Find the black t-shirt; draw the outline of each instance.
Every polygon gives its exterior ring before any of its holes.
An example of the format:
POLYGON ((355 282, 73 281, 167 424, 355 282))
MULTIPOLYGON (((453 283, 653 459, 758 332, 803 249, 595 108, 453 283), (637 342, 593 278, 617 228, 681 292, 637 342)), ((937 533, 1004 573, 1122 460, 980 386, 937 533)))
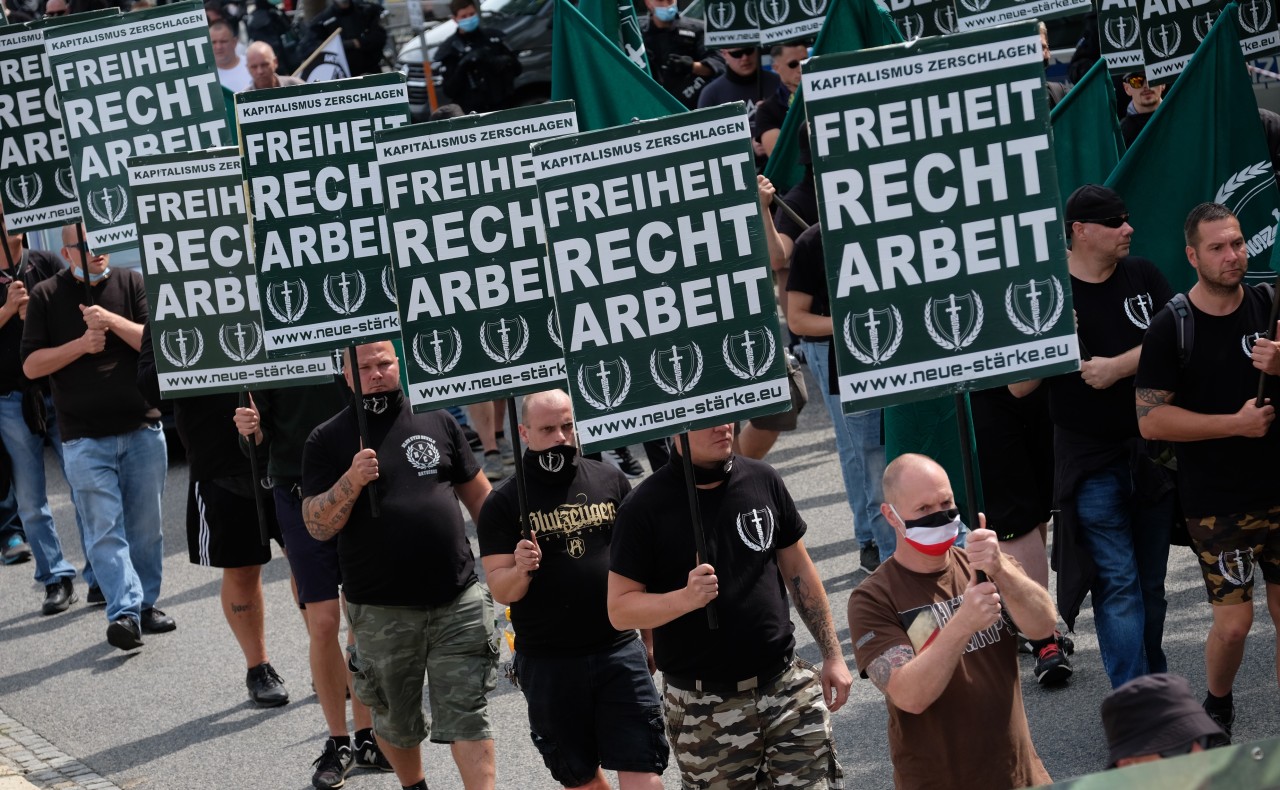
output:
MULTIPOLYGON (((783 196, 784 202, 811 228, 819 223, 818 205, 812 166, 805 167, 805 176, 783 196)), ((806 229, 780 208, 775 211, 774 222, 778 233, 794 240, 798 239, 806 229)))
MULTIPOLYGON (((474 559, 465 531, 464 522, 453 486, 471 481, 480 470, 456 421, 444 410, 414 414, 406 404, 378 415, 366 413, 370 442, 380 461, 377 489, 380 518, 370 516, 368 488, 360 493, 347 523, 338 535, 338 551, 346 599, 352 603, 388 606, 436 606, 450 602, 475 580, 474 559)), ((349 406, 313 431, 303 450, 303 495, 317 496, 331 488, 350 467, 352 459, 361 447, 355 411, 349 406)))
MULTIPOLYGON (((524 598, 510 605, 517 650, 528 655, 586 655, 628 642, 636 635, 634 631, 619 631, 610 624, 607 611, 609 547, 618 508, 631 489, 626 477, 612 465, 577 457, 575 473, 548 474, 525 454, 529 525, 544 556, 524 598)), ((512 554, 520 538, 517 490, 514 478, 508 478, 490 494, 481 512, 477 530, 481 556, 512 554)))
MULTIPOLYGON (((821 228, 819 224, 813 224, 795 240, 786 286, 786 291, 808 294, 813 298, 808 312, 820 316, 830 316, 829 293, 824 261, 821 228)), ((801 337, 816 342, 828 342, 832 335, 821 336, 801 337)))
MULTIPOLYGON (((765 671, 795 647, 785 588, 775 555, 778 549, 792 546, 803 537, 807 527, 777 472, 765 463, 736 456, 729 479, 715 488, 697 491, 709 558, 719 580, 718 611, 719 631, 709 631, 704 609, 692 611, 654 630, 656 665, 665 672, 732 683, 765 671)), ((649 593, 665 593, 686 587, 688 573, 697 565, 681 458, 676 455, 632 493, 619 511, 611 551, 610 570, 645 586, 649 593)))
MULTIPOLYGON (((0 394, 24 389, 28 381, 23 373, 20 352, 24 323, 16 314, 0 328, 0 394)), ((16 264, 18 278, 22 280, 29 294, 36 284, 56 275, 63 267, 61 259, 49 252, 36 250, 23 250, 22 257, 16 264)), ((9 285, 15 279, 13 270, 0 270, 0 306, 7 302, 9 285)))
MULTIPOLYGON (((1174 392, 1173 404, 1202 414, 1234 414, 1256 394, 1260 372, 1252 366, 1249 351, 1253 336, 1265 332, 1271 303, 1263 289, 1246 285, 1244 302, 1228 316, 1210 316, 1189 303, 1195 332, 1187 366, 1180 365, 1175 318, 1170 308, 1157 313, 1146 335, 1135 383, 1136 387, 1174 392)), ((1213 515, 1228 515, 1266 509, 1280 503, 1280 492, 1267 482, 1267 473, 1280 453, 1280 428, 1273 422, 1266 436, 1259 439, 1240 437, 1175 443, 1180 491, 1185 516, 1198 518, 1213 515)), ((1280 404, 1280 380, 1268 376, 1265 395, 1280 404)))
MULTIPOLYGON (((114 333, 107 331, 104 351, 82 356, 51 375, 52 393, 63 441, 88 437, 96 438, 129 433, 158 418, 139 392, 136 381, 138 353, 114 333)), ((79 307, 87 304, 84 282, 73 278, 69 270, 64 270, 38 284, 30 293, 21 347, 22 360, 36 350, 56 347, 82 337, 86 327, 79 307)), ((142 276, 134 270, 112 270, 106 279, 93 287, 93 303, 136 323, 145 323, 149 316, 142 276)))
MULTIPOLYGON (((1116 357, 1140 345, 1151 321, 1173 295, 1166 278, 1149 259, 1129 255, 1119 261, 1116 270, 1102 283, 1090 283, 1071 277, 1072 296, 1078 320, 1077 335, 1090 356, 1116 357)), ((1050 414, 1054 424, 1076 433, 1107 441, 1118 441, 1138 436, 1132 376, 1120 380, 1105 390, 1097 390, 1085 383, 1079 371, 1048 378, 1050 414)))
POLYGON ((782 126, 791 101, 791 93, 780 85, 773 93, 759 105, 755 118, 755 124, 753 132, 755 139, 760 140, 764 133, 771 130, 779 130, 782 126))

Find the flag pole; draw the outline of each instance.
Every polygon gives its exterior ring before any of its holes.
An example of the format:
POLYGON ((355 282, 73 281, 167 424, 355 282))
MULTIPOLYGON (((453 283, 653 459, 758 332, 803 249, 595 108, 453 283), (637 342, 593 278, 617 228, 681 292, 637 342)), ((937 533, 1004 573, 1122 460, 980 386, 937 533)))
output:
POLYGON ((516 484, 519 515, 520 534, 522 539, 529 540, 531 533, 528 517, 528 505, 526 484, 520 436, 518 427, 519 422, 515 397, 506 398, 510 438, 514 453, 514 475, 516 484))
POLYGON ((9 242, 10 236, 7 227, 7 223, 0 217, 0 227, 3 231, 4 236, 3 241, 4 253, 8 270, 12 271, 15 279, 21 274, 16 270, 9 242))
MULTIPOLYGON (((1266 340, 1276 340, 1275 329, 1280 311, 1280 275, 1279 273, 1273 286, 1273 297, 1270 311, 1270 315, 1266 330, 1266 340)), ((1264 394, 1267 376, 1266 371, 1261 371, 1258 384, 1255 406, 1261 409, 1264 405, 1264 394)))
POLYGON ((776 192, 773 197, 773 202, 775 202, 783 212, 804 230, 809 228, 810 224, 804 221, 776 192))
MULTIPOLYGON (((261 491, 261 478, 254 437, 240 436, 246 442, 250 466, 253 495, 258 522, 261 545, 268 547, 270 539, 261 491)), ((239 391, 239 399, 238 406, 242 408, 251 408, 250 393, 248 389, 239 391)))
MULTIPOLYGON (((979 525, 977 500, 976 479, 972 449, 972 439, 965 393, 961 392, 954 395, 956 416, 961 446, 961 456, 967 507, 966 520, 975 530, 979 525)), ((978 582, 988 581, 985 572, 977 571, 978 582)))
MULTIPOLYGON (((688 431, 680 433, 680 445, 690 514, 698 563, 705 563, 709 560, 694 475, 688 431)), ((717 630, 719 626, 715 602, 711 601, 704 606, 709 630, 717 630)))
POLYGON ((80 253, 82 262, 82 272, 84 279, 84 285, 86 296, 88 306, 93 306, 94 302, 93 298, 92 285, 90 281, 90 274, 88 264, 89 253, 87 246, 82 222, 78 221, 76 224, 76 233, 79 246, 78 251, 80 253))
POLYGON ((343 28, 339 27, 316 48, 295 71, 291 76, 302 79, 306 69, 328 46, 335 36, 339 36, 343 28))
MULTIPOLYGON (((356 416, 361 445, 362 449, 370 446, 367 418, 364 411, 362 386, 360 378, 356 344, 352 344, 349 348, 350 356, 348 362, 354 402, 353 406, 356 416)), ((376 481, 370 481, 367 487, 370 499, 370 512, 372 517, 376 518, 380 517, 376 481)))

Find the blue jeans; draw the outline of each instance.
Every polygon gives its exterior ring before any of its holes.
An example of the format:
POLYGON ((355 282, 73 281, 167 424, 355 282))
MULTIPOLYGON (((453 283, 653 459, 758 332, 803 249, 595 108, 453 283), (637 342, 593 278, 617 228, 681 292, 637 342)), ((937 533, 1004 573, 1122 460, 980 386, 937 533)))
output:
MULTIPOLYGON (((13 492, 16 496, 18 512, 35 560, 35 581, 44 586, 64 578, 74 579, 76 569, 65 559, 49 506, 46 487, 44 448, 45 438, 31 433, 22 415, 23 392, 14 391, 0 397, 0 438, 12 461, 13 492)), ((66 477, 62 445, 55 413, 51 400, 46 398, 48 437, 66 477)), ((95 582, 86 550, 86 562, 82 577, 92 587, 95 582)), ((83 521, 77 512, 76 521, 82 547, 86 545, 83 521)))
POLYGON ((828 342, 801 341, 800 346, 825 402, 835 429, 836 446, 849 505, 854 519, 854 536, 862 547, 874 542, 878 545, 881 562, 893 554, 896 544, 896 534, 878 508, 883 500, 882 478, 886 463, 885 448, 881 440, 881 409, 843 414, 838 395, 829 393, 828 342))
POLYGON ((86 547, 99 585, 107 601, 108 622, 125 615, 138 619, 142 609, 153 607, 160 592, 163 552, 161 501, 167 467, 167 448, 160 424, 113 436, 75 439, 64 442, 65 469, 69 484, 76 497, 77 511, 85 526, 86 547))
POLYGON ((1164 586, 1174 505, 1171 494, 1155 504, 1138 503, 1128 461, 1124 459, 1085 478, 1076 491, 1076 507, 1081 539, 1097 567, 1092 592, 1095 624, 1103 664, 1113 688, 1148 672, 1164 672, 1168 668, 1162 646, 1166 606, 1164 586))

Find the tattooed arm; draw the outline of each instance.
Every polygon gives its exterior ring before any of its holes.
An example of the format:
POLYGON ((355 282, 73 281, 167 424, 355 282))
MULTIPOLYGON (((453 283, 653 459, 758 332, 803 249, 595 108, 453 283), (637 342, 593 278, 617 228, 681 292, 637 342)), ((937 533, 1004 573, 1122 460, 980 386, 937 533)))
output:
POLYGON ((801 541, 777 551, 778 564, 797 611, 818 645, 823 657, 821 677, 824 691, 824 699, 831 711, 837 710, 846 702, 852 682, 852 677, 845 662, 830 612, 829 603, 818 572, 801 541))
POLYGON ((351 466, 331 488, 319 495, 305 498, 302 504, 303 519, 309 533, 318 540, 329 540, 345 527, 356 501, 366 485, 379 477, 376 453, 370 449, 363 449, 354 456, 351 466))
POLYGON ((1173 405, 1174 393, 1170 391, 1139 387, 1135 391, 1137 414, 1140 432, 1144 438, 1181 442, 1201 441, 1236 436, 1257 438, 1265 435, 1275 416, 1273 407, 1269 401, 1261 408, 1256 407, 1253 397, 1246 401, 1239 411, 1233 414, 1203 414, 1173 405))

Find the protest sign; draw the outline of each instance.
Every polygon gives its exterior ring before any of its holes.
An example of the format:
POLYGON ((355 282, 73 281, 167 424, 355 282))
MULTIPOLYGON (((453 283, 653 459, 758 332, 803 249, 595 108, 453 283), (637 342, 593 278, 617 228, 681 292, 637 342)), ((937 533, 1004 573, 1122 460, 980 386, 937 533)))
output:
POLYGON ((1137 0, 1140 13, 1139 25, 1147 78, 1153 85, 1170 84, 1185 69, 1192 55, 1207 36, 1215 21, 1229 6, 1232 10, 1241 52, 1247 58, 1260 58, 1280 51, 1280 14, 1276 13, 1275 0, 1245 0, 1238 7, 1223 0, 1210 0, 1193 4, 1180 3, 1175 0, 1137 0))
POLYGON ((1092 0, 1032 0, 1028 2, 1021 0, 956 0, 956 10, 959 20, 959 31, 970 31, 1025 20, 1037 19, 1044 20, 1087 13, 1093 9, 1092 0))
POLYGON ((13 25, 0 30, 0 172, 3 184, 0 194, 7 227, 13 233, 61 226, 75 220, 80 214, 60 111, 44 48, 45 31, 51 27, 96 18, 119 15, 114 7, 76 16, 53 17, 23 25, 13 25))
POLYGON ((817 36, 823 25, 829 0, 759 0, 758 19, 760 30, 760 44, 766 47, 778 43, 817 36))
POLYGON ((905 40, 911 40, 924 37, 950 34, 959 31, 959 23, 955 6, 955 0, 887 0, 885 5, 905 40))
POLYGON ((573 102, 555 103, 398 128, 375 134, 399 304, 399 315, 408 358, 401 368, 407 379, 410 405, 419 410, 511 397, 560 385, 565 376, 555 305, 546 274, 546 247, 529 143, 578 131, 573 102))
POLYGON ((409 112, 403 76, 392 73, 238 94, 237 117, 250 203, 251 227, 267 353, 273 359, 399 337, 399 323, 373 133, 409 123, 409 112))
POLYGON ((265 354, 255 273, 248 240, 248 222, 238 148, 230 147, 194 152, 128 159, 129 184, 135 210, 142 267, 151 313, 152 335, 161 394, 167 398, 240 390, 258 386, 283 387, 330 381, 334 372, 331 357, 269 362, 265 354))
POLYGON ((671 117, 533 143, 533 151, 570 392, 579 438, 586 450, 660 437, 790 408, 789 390, 764 237, 745 105, 740 102, 671 117))
POLYGON ((710 0, 706 7, 704 42, 708 48, 758 47, 761 42, 761 34, 759 26, 759 0, 710 0))
POLYGON ((1110 73, 1122 75, 1129 72, 1144 72, 1144 66, 1136 0, 1098 0, 1098 29, 1100 53, 1105 60, 1110 73))
POLYGON ((171 4, 128 14, 50 28, 45 31, 45 45, 59 103, 88 243, 95 252, 112 252, 136 245, 136 225, 127 191, 126 159, 131 156, 153 155, 201 149, 230 143, 224 104, 208 36, 208 27, 201 4, 193 1, 171 4))
POLYGON ((810 60, 803 77, 822 227, 841 400, 846 411, 857 411, 1066 372, 1078 366, 1062 220, 1049 132, 1040 43, 1036 24, 1025 23, 810 60))

